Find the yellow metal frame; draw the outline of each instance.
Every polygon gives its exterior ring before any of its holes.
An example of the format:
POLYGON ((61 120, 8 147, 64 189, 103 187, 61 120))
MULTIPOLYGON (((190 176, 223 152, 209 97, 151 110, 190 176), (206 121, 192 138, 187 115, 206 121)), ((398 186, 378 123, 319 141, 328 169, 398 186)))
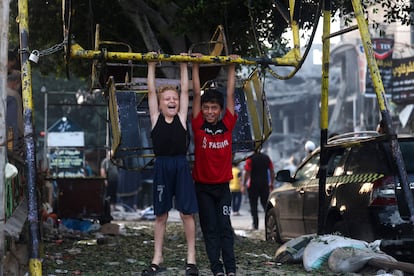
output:
POLYGON ((209 64, 217 63, 226 64, 234 63, 248 65, 254 65, 262 63, 268 64, 292 66, 296 65, 298 61, 296 57, 289 53, 283 58, 242 58, 232 59, 228 56, 203 56, 199 57, 188 55, 190 56, 151 53, 136 53, 114 52, 99 50, 85 50, 78 44, 71 44, 71 57, 77 59, 92 59, 90 60, 98 59, 110 61, 132 61, 139 62, 158 61, 181 62, 187 62, 209 64))
POLYGON ((262 85, 260 78, 258 69, 256 69, 249 77, 245 82, 243 86, 243 89, 245 93, 248 111, 252 122, 251 127, 253 134, 254 145, 255 149, 259 149, 262 144, 270 135, 272 131, 271 122, 271 117, 270 112, 264 98, 264 93, 262 85), (262 104, 258 103, 263 100, 262 104))
MULTIPOLYGON (((265 64, 270 64, 282 66, 297 66, 300 60, 299 28, 297 23, 293 18, 295 0, 289 0, 290 20, 293 36, 294 48, 283 57, 275 58, 245 58, 231 59, 227 56, 220 56, 216 55, 199 57, 162 54, 111 52, 104 50, 86 50, 76 43, 65 46, 65 52, 69 50, 71 58, 97 60, 119 60, 143 62, 154 61, 188 62, 197 63, 220 63, 224 64, 235 63, 248 65, 265 64)), ((28 151, 27 162, 29 191, 33 192, 29 196, 29 226, 32 235, 30 236, 33 247, 30 256, 29 265, 30 275, 42 275, 42 265, 39 258, 40 250, 38 246, 39 237, 36 233, 38 228, 37 199, 35 192, 35 158, 33 158, 31 150, 34 149, 32 117, 33 103, 32 93, 31 72, 30 64, 28 60, 28 53, 22 52, 22 95, 24 112, 28 119, 24 121, 25 125, 25 140, 28 151)), ((361 6, 360 0, 351 0, 354 10, 368 62, 369 67, 382 116, 386 119, 388 134, 393 134, 383 86, 382 82, 374 56, 372 46, 361 6)), ((322 83, 321 128, 322 132, 327 131, 328 111, 327 105, 328 83, 329 44, 325 44, 323 48, 323 61, 324 67, 322 75, 322 83)), ((28 0, 18 0, 19 17, 18 19, 21 36, 21 49, 27 49, 28 43, 28 0)), ((407 178, 399 147, 394 138, 393 143, 396 162, 399 167, 400 177, 407 198, 413 221, 413 198, 408 186, 407 178)), ((326 10, 324 14, 324 41, 328 40, 330 11, 326 10)), ((110 91, 114 92, 114 84, 110 81, 110 91)), ((251 89, 245 96, 254 97, 251 89)), ((270 133, 270 125, 265 127, 266 133, 270 133)), ((255 135, 259 134, 258 130, 254 130, 255 135)), ((255 89, 256 93, 261 89, 255 89)))
MULTIPOLYGON (((225 64, 234 63, 247 65, 268 64, 283 66, 298 66, 301 59, 300 46, 300 38, 298 21, 294 20, 295 4, 295 0, 289 0, 289 6, 290 24, 292 33, 293 45, 293 49, 282 57, 270 58, 265 57, 253 58, 245 58, 231 59, 227 56, 221 56, 222 48, 226 46, 226 45, 215 44, 214 49, 209 53, 212 55, 202 57, 162 54, 157 54, 125 52, 113 52, 97 49, 99 44, 99 37, 95 37, 95 50, 86 50, 76 43, 71 43, 70 47, 70 57, 76 59, 87 59, 113 61, 132 61, 139 62, 158 61, 181 62, 187 62, 208 64, 217 63, 225 64)), ((213 41, 216 37, 217 41, 221 40, 225 41, 224 31, 222 26, 219 26, 216 30, 213 36, 213 41)))
POLYGON ((115 93, 116 93, 115 83, 113 77, 110 77, 107 86, 108 86, 109 98, 109 106, 108 106, 111 125, 112 133, 112 143, 111 147, 113 151, 114 153, 120 144, 121 139, 121 135, 119 131, 120 128, 119 115, 117 106, 115 93))

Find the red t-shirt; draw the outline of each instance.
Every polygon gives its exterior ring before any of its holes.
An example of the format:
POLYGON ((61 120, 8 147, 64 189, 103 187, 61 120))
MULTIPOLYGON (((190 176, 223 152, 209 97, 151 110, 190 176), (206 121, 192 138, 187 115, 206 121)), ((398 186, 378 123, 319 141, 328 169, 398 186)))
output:
POLYGON ((211 125, 204 120, 201 111, 196 117, 192 119, 192 127, 194 138, 194 142, 195 160, 192 174, 195 181, 208 184, 214 184, 227 182, 232 179, 232 132, 237 120, 237 114, 233 115, 226 109, 223 119, 219 121, 216 125, 211 125))
POLYGON ((244 169, 250 173, 250 179, 248 179, 247 187, 250 188, 257 189, 264 188, 268 186, 270 181, 270 171, 274 170, 273 164, 269 157, 265 154, 261 153, 256 153, 246 160, 244 169))

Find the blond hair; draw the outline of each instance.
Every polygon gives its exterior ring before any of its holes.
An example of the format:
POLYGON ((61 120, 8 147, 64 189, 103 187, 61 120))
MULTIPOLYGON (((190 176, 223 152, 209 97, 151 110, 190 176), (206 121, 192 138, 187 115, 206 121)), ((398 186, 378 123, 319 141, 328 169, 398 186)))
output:
POLYGON ((160 89, 159 87, 157 93, 160 94, 161 94, 166 91, 169 90, 175 91, 175 92, 179 93, 178 87, 171 85, 163 85, 165 86, 161 86, 160 89))

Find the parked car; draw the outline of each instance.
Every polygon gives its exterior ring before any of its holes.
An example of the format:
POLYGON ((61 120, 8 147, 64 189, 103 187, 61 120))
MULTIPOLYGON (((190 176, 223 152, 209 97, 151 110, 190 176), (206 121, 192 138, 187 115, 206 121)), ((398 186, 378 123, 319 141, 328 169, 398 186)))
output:
MULTIPOLYGON (((386 240, 411 240, 411 248, 414 240, 414 228, 409 219, 410 215, 398 176, 396 163, 393 159, 389 137, 375 132, 363 132, 339 135, 330 139, 326 147, 327 164, 325 194, 325 221, 322 233, 329 233, 339 232, 346 236, 370 242, 377 239, 386 240)), ((319 173, 320 148, 316 148, 298 167, 293 177, 288 170, 280 170, 275 178, 283 184, 271 193, 269 197, 265 216, 266 232, 266 240, 270 240, 280 243, 299 236, 318 232, 319 173)), ((414 137, 399 137, 398 141, 404 161, 411 189, 414 190, 414 137)))

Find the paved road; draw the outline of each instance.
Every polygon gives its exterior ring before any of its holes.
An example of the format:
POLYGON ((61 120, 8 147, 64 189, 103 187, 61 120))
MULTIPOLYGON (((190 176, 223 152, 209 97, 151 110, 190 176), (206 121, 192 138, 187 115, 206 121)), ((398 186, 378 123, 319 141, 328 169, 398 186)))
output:
MULTIPOLYGON (((231 218, 233 227, 238 235, 243 236, 250 236, 253 234, 259 238, 264 237, 264 230, 265 226, 264 219, 264 212, 261 206, 259 206, 259 229, 255 231, 251 231, 252 221, 249 203, 247 198, 243 194, 242 204, 239 213, 241 214, 238 216, 232 215, 231 218)), ((140 211, 136 212, 113 212, 114 221, 136 221, 141 219, 140 211)), ((181 221, 178 210, 173 209, 169 212, 169 216, 168 221, 172 222, 176 222, 181 221)))
MULTIPOLYGON (((243 236, 251 236, 253 233, 254 235, 264 239, 264 228, 265 230, 264 213, 263 208, 259 205, 259 229, 255 231, 251 231, 252 221, 250 212, 250 208, 248 199, 243 195, 242 204, 239 212, 240 216, 231 215, 231 219, 233 227, 238 235, 243 236)), ((180 221, 179 213, 175 210, 171 210, 169 214, 169 221, 180 221)))

